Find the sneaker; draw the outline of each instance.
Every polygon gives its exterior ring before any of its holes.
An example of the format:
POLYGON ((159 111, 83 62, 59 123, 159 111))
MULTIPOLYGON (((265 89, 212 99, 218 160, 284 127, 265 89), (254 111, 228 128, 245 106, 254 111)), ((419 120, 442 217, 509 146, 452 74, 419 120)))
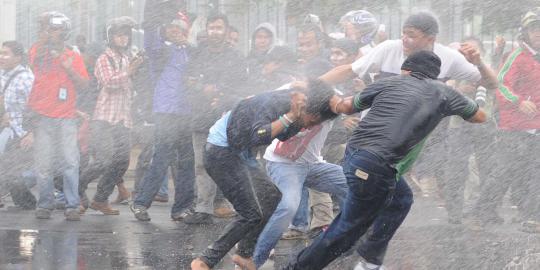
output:
POLYGON ((66 209, 64 213, 65 217, 67 221, 79 221, 81 220, 80 215, 79 209, 77 208, 69 208, 71 209, 66 209))
POLYGON ((90 205, 89 207, 94 210, 101 212, 106 215, 119 215, 120 213, 118 209, 113 209, 108 202, 99 202, 93 201, 90 205))
POLYGON ((153 200, 153 201, 158 202, 167 203, 169 200, 169 198, 165 196, 160 195, 156 195, 153 200))
POLYGON ((302 239, 306 239, 306 233, 303 232, 295 229, 290 229, 282 235, 281 239, 286 240, 293 240, 302 239))
POLYGON ((361 256, 360 262, 355 266, 354 270, 385 270, 386 268, 384 266, 380 265, 373 264, 368 262, 363 258, 361 256))
POLYGON ((187 216, 194 213, 191 209, 186 210, 181 212, 172 213, 171 215, 171 219, 175 221, 180 221, 184 220, 187 216))
POLYGON ((140 221, 150 221, 151 219, 147 211, 147 208, 143 206, 140 206, 132 204, 131 206, 130 204, 130 209, 133 213, 136 219, 140 221))
POLYGON ((185 218, 183 218, 184 223, 189 224, 212 224, 213 222, 211 215, 207 213, 203 213, 195 212, 196 213, 192 213, 188 214, 185 218))
POLYGON ((218 217, 219 218, 231 218, 236 216, 237 214, 234 210, 234 209, 227 207, 219 207, 214 210, 214 216, 218 217))
POLYGON ((38 208, 35 212, 35 214, 36 218, 41 219, 50 219, 52 211, 48 209, 40 208, 38 208))

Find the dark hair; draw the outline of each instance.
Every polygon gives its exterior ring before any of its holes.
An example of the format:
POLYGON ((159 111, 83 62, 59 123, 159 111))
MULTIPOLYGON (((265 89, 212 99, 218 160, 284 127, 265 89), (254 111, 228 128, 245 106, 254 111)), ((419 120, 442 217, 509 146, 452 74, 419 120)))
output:
POLYGON ((233 26, 229 26, 228 29, 229 29, 229 33, 230 33, 234 32, 239 33, 239 30, 237 28, 233 26))
POLYGON ((21 58, 21 62, 22 64, 26 64, 27 63, 27 59, 24 47, 20 42, 12 40, 13 41, 6 41, 2 43, 2 46, 5 47, 9 48, 14 55, 16 56, 20 56, 21 58))
POLYGON ((228 18, 225 14, 219 13, 211 13, 207 18, 206 26, 208 26, 209 23, 215 22, 219 20, 223 20, 227 29, 229 26, 229 22, 228 18))
POLYGON ((331 86, 323 81, 318 79, 309 79, 308 82, 307 101, 306 108, 306 112, 310 114, 319 114, 322 121, 338 117, 331 109, 329 103, 331 99, 335 94, 335 92, 331 86))
POLYGON ((311 23, 307 23, 309 24, 305 24, 300 27, 298 33, 305 33, 314 32, 317 40, 318 41, 322 43, 325 43, 326 41, 326 35, 323 33, 318 25, 311 23))

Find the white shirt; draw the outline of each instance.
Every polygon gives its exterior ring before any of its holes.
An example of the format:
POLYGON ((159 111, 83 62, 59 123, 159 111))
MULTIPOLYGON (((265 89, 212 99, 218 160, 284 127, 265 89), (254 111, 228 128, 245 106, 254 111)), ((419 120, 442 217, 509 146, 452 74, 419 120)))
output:
MULTIPOLYGON (((352 65, 352 69, 359 77, 363 77, 367 73, 381 73, 381 75, 389 74, 396 75, 401 74, 401 66, 406 58, 403 53, 403 44, 401 40, 388 40, 373 48, 370 52, 354 62, 352 65)), ((477 67, 467 61, 465 57, 459 52, 435 42, 434 47, 434 53, 440 57, 441 61, 441 71, 439 77, 442 81, 451 80, 462 80, 476 83, 481 80, 481 75, 477 67)))
MULTIPOLYGON (((333 126, 334 121, 326 121, 321 124, 322 128, 319 133, 314 136, 308 144, 306 149, 304 153, 298 159, 294 161, 281 156, 275 154, 274 151, 276 147, 279 140, 275 139, 273 140, 272 144, 268 146, 263 157, 264 159, 272 162, 291 163, 299 163, 303 164, 310 163, 325 162, 321 154, 321 151, 324 145, 326 139, 333 126)), ((301 132, 295 136, 302 136, 303 134, 301 132)))

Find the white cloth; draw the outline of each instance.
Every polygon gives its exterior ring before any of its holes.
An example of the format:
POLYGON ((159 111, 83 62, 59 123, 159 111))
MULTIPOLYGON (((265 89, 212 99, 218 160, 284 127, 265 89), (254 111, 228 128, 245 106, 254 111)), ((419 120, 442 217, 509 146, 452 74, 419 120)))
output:
MULTIPOLYGON (((355 61, 352 65, 352 69, 359 77, 363 77, 367 73, 381 73, 400 74, 402 65, 406 58, 403 53, 403 44, 401 40, 389 40, 380 44, 369 52, 368 54, 355 61)), ((440 57, 442 63, 440 74, 438 78, 444 81, 449 80, 462 80, 476 83, 481 80, 481 75, 477 67, 467 61, 465 57, 460 53, 448 47, 435 42, 434 47, 434 53, 440 57)))
MULTIPOLYGON (((273 140, 272 144, 268 146, 263 157, 266 160, 274 162, 291 163, 311 163, 324 162, 321 152, 328 134, 332 128, 334 121, 326 121, 322 123, 322 128, 318 134, 314 136, 307 146, 307 148, 303 154, 298 159, 294 161, 281 156, 275 154, 274 151, 276 147, 279 140, 275 139, 273 140)), ((295 136, 303 136, 302 131, 295 136)))

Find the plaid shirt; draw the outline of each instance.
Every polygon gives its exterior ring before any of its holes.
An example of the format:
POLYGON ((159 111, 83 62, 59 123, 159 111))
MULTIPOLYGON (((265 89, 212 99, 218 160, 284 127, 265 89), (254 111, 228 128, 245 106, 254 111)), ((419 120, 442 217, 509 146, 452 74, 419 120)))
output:
POLYGON ((34 81, 34 76, 32 72, 29 68, 20 65, 8 72, 0 71, 0 91, 4 89, 5 85, 11 76, 16 73, 19 72, 11 81, 3 94, 4 96, 4 103, 5 111, 8 117, 10 127, 18 137, 23 137, 28 133, 23 127, 24 112, 26 112, 28 100, 34 81))
POLYGON ((106 121, 114 125, 123 121, 123 125, 128 128, 132 128, 132 118, 131 113, 133 93, 130 79, 128 74, 128 70, 130 62, 127 55, 118 53, 108 48, 97 60, 94 73, 98 81, 98 85, 100 88, 100 93, 97 100, 96 107, 94 111, 93 119, 106 121))

